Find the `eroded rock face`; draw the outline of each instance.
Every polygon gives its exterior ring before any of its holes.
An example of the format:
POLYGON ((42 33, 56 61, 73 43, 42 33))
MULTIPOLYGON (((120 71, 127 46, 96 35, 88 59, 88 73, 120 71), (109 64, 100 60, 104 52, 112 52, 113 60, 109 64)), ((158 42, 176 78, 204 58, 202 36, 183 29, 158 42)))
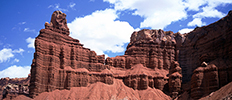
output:
POLYGON ((145 29, 132 33, 130 40, 124 55, 105 59, 105 55, 97 55, 95 52, 83 47, 79 40, 71 38, 69 35, 69 30, 67 26, 66 15, 59 11, 55 11, 52 16, 50 24, 45 22, 45 29, 41 29, 39 36, 35 39, 35 50, 33 62, 31 66, 30 96, 34 97, 38 94, 44 92, 52 91, 56 89, 69 89, 73 87, 86 87, 93 83, 100 82, 110 85, 114 84, 114 79, 122 80, 125 85, 135 90, 143 90, 151 88, 159 89, 170 94, 171 98, 176 98, 181 90, 182 78, 184 83, 191 80, 191 98, 199 98, 212 92, 223 86, 232 80, 232 44, 232 11, 225 17, 217 22, 210 25, 195 29, 195 30, 187 34, 174 33, 170 31, 156 30, 149 30, 145 29))
MULTIPOLYGON (((166 32, 162 30, 146 30, 146 29, 136 32, 134 32, 131 37, 130 42, 127 47, 127 50, 125 51, 125 55, 127 55, 131 57, 130 59, 134 59, 139 60, 135 62, 143 64, 146 67, 153 69, 160 69, 169 70, 170 66, 171 66, 171 62, 176 60, 176 53, 175 48, 176 50, 176 45, 175 36, 173 32, 169 31, 166 32)), ((130 66, 133 60, 132 61, 128 61, 126 65, 127 65, 126 68, 130 68, 130 66)))
POLYGON ((211 64, 207 65, 204 61, 201 66, 194 70, 194 74, 192 75, 191 82, 191 97, 195 99, 198 99, 205 95, 209 95, 212 92, 217 90, 218 89, 219 89, 218 71, 218 68, 213 64, 211 64))
POLYGON ((83 47, 83 45, 79 43, 79 40, 69 37, 69 30, 67 26, 66 15, 60 11, 56 11, 52 14, 51 23, 45 23, 45 29, 41 29, 39 36, 35 39, 35 50, 33 62, 31 66, 31 73, 32 77, 30 83, 30 96, 34 97, 39 93, 52 91, 56 89, 69 89, 72 87, 85 87, 91 84, 98 82, 102 82, 108 84, 113 84, 114 78, 119 78, 124 80, 125 85, 134 89, 143 90, 149 88, 147 87, 156 88, 162 90, 164 89, 164 85, 168 84, 168 74, 172 61, 176 60, 176 44, 175 37, 174 33, 170 31, 166 32, 162 30, 142 30, 138 32, 134 32, 131 37, 131 41, 128 46, 125 55, 105 59, 104 55, 97 56, 95 52, 83 47), (117 70, 112 70, 111 67, 118 68, 117 70), (144 69, 141 73, 140 69, 144 69))
POLYGON ((132 88, 136 90, 143 90, 149 88, 147 87, 163 90, 165 83, 164 78, 166 73, 158 72, 161 70, 153 70, 149 68, 144 67, 142 64, 136 64, 131 67, 131 69, 126 70, 125 76, 123 77, 123 81, 125 85, 132 88))
POLYGON ((28 95, 29 93, 29 88, 28 88, 31 75, 29 73, 28 77, 24 78, 1 78, 0 81, 0 99, 13 99, 19 95, 28 95))
POLYGON ((173 61, 171 65, 171 67, 169 71, 169 81, 168 86, 169 84, 169 89, 170 95, 173 97, 171 98, 175 98, 179 95, 178 94, 181 90, 182 77, 181 73, 181 69, 178 62, 177 61, 173 61))
MULTIPOLYGON (((227 76, 230 76, 225 79, 228 82, 223 82, 223 84, 230 82, 231 80, 231 75, 232 74, 228 73, 228 71, 232 72, 231 71, 232 64, 230 63, 232 59, 232 31, 232 23, 231 25, 232 19, 232 11, 230 11, 227 16, 226 16, 218 21, 207 26, 196 28, 191 32, 187 34, 186 33, 185 39, 181 45, 179 53, 179 59, 178 61, 183 71, 183 81, 184 83, 190 81, 192 73, 193 73, 194 69, 195 69, 200 66, 202 62, 211 63, 209 62, 214 62, 215 64, 219 64, 218 67, 220 66, 220 71, 224 71, 226 73, 230 74, 230 75, 227 76), (229 69, 226 71, 227 67, 229 69)), ((226 76, 225 74, 222 76, 226 76)), ((222 72, 219 73, 222 74, 222 72)))
POLYGON ((66 14, 61 12, 62 11, 54 11, 51 18, 50 25, 47 21, 45 24, 45 28, 48 29, 61 33, 68 35, 69 35, 69 28, 67 26, 66 14))
POLYGON ((112 84, 113 82, 112 74, 103 72, 109 66, 104 65, 104 61, 105 56, 103 55, 97 56, 95 52, 83 47, 83 45, 79 43, 79 40, 71 38, 69 35, 69 30, 67 26, 66 15, 60 11, 55 11, 52 15, 50 24, 45 23, 45 29, 41 29, 40 34, 36 37, 35 42, 35 50, 33 62, 31 66, 31 70, 30 91, 30 96, 33 97, 39 93, 52 91, 56 89, 70 89, 70 87, 75 87, 86 86, 90 83, 101 82, 108 84, 112 84))
POLYGON ((191 79, 191 97, 197 99, 202 97, 203 96, 208 95, 212 92, 215 91, 221 87, 232 81, 231 76, 232 78, 232 62, 231 64, 232 56, 232 23, 231 25, 232 19, 232 12, 230 11, 227 16, 216 22, 207 26, 197 28, 193 31, 186 35, 186 38, 182 45, 181 49, 180 54, 184 58, 181 58, 181 56, 179 61, 183 70, 183 81, 187 81, 191 79), (193 73, 192 78, 188 78, 191 77, 193 71, 193 73))

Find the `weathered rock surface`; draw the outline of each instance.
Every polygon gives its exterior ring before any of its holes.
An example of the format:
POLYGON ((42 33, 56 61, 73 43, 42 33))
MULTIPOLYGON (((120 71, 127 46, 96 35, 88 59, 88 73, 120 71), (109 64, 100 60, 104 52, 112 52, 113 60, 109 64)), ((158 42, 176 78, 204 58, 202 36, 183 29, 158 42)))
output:
POLYGON ((171 67, 169 71, 169 85, 168 83, 169 87, 169 89, 170 95, 173 97, 171 98, 176 98, 181 90, 182 76, 181 71, 182 71, 180 67, 178 62, 177 61, 173 61, 171 65, 171 67))
MULTIPOLYGON (((105 59, 104 55, 98 56, 95 52, 83 47, 79 40, 70 37, 65 14, 59 11, 55 11, 52 16, 50 24, 45 22, 45 29, 41 29, 39 36, 35 39, 35 50, 33 62, 31 66, 30 97, 37 98, 43 98, 43 96, 36 96, 47 92, 52 93, 60 93, 55 91, 63 90, 64 91, 69 91, 71 95, 82 93, 82 97, 77 97, 73 96, 74 98, 85 99, 85 98, 108 99, 112 98, 110 94, 120 94, 119 91, 124 91, 123 89, 110 92, 113 86, 118 87, 126 87, 125 90, 128 98, 133 99, 150 99, 150 97, 142 97, 145 95, 154 96, 156 92, 148 93, 147 91, 160 90, 170 95, 173 99, 179 96, 181 89, 182 77, 184 83, 191 81, 191 88, 183 93, 189 93, 192 98, 197 99, 209 94, 232 81, 232 16, 232 11, 230 11, 228 15, 215 23, 195 29, 191 32, 187 34, 174 33, 170 31, 156 30, 150 30, 144 29, 140 31, 132 33, 125 55, 105 59), (87 89, 84 91, 92 91, 91 88, 103 94, 90 93, 85 96, 82 89, 87 89), (100 89, 96 87, 108 87, 108 89, 100 89), (81 91, 81 92, 71 92, 72 91, 81 91), (71 90, 75 88, 80 90, 71 90), (135 96, 131 96, 131 94, 135 94, 135 96), (146 90, 146 93, 141 92, 146 90), (102 95, 99 98, 98 95, 102 95)), ((126 98, 117 95, 115 98, 126 98)), ((54 94, 50 94, 55 98, 54 94)), ((171 97, 164 97, 167 99, 171 97)), ((68 98, 66 95, 64 98, 68 98)))
POLYGON ((185 58, 185 60, 184 61, 181 57, 179 61, 183 70, 183 81, 187 81, 191 79, 191 97, 195 99, 198 99, 211 93, 217 90, 228 83, 232 81, 232 73, 231 75, 232 69, 232 62, 231 64, 232 56, 232 23, 231 25, 232 19, 232 11, 230 11, 227 16, 216 22, 207 26, 202 27, 198 28, 191 32, 186 35, 186 38, 182 45, 180 55, 181 56, 185 58), (190 76, 193 78, 189 78, 190 76), (193 73, 192 77, 191 75, 193 73))
POLYGON ((31 66, 31 71, 30 92, 30 96, 33 97, 39 93, 52 91, 56 89, 69 89, 73 87, 87 86, 89 83, 93 83, 101 81, 107 84, 112 84, 113 82, 111 73, 105 73, 104 71, 108 66, 104 64, 104 55, 97 56, 95 52, 83 47, 83 45, 79 43, 79 40, 71 38, 69 35, 68 27, 67 26, 66 15, 60 11, 55 11, 52 15, 51 21, 49 25, 49 23, 45 23, 45 29, 41 29, 39 36, 35 40, 35 50, 33 62, 31 66))
POLYGON ((207 65, 204 61, 203 64, 201 66, 194 70, 194 74, 192 75, 191 82, 191 97, 195 99, 198 99, 205 95, 207 95, 214 91, 217 91, 215 90, 219 89, 218 71, 217 67, 213 64, 207 65))
MULTIPOLYGON (((36 37, 35 42, 35 50, 33 62, 31 66, 31 70, 30 93, 30 97, 34 97, 39 94, 43 92, 50 92, 56 90, 69 89, 72 87, 86 87, 90 84, 101 82, 110 85, 114 83, 114 79, 122 79, 125 85, 134 89, 135 90, 144 90, 149 88, 147 87, 156 88, 164 91, 168 91, 168 75, 171 63, 175 61, 177 56, 175 36, 173 32, 169 31, 165 32, 162 30, 142 30, 138 32, 134 32, 131 37, 131 41, 128 46, 125 55, 105 59, 104 55, 97 56, 95 52, 83 47, 79 40, 71 38, 69 35, 69 30, 67 26, 66 15, 59 11, 55 11, 52 15, 50 24, 46 22, 45 25, 45 29, 41 29, 40 34, 36 37)), ((181 79, 178 75, 178 79, 181 80, 181 79)), ((178 89, 181 85, 179 83, 178 89)), ((175 91, 178 95, 178 91, 175 91)))
POLYGON ((183 81, 185 82, 190 81, 192 73, 193 73, 194 69, 195 69, 200 66, 202 62, 210 63, 214 63, 219 69, 219 78, 221 86, 222 86, 231 81, 232 79, 231 71, 232 67, 232 62, 231 64, 232 56, 232 27, 232 23, 231 25, 232 19, 232 11, 230 11, 227 16, 226 16, 218 21, 207 26, 200 27, 187 34, 186 35, 185 39, 181 45, 183 45, 178 49, 180 49, 179 60, 180 65, 183 71, 183 81), (228 72, 228 75, 224 74, 228 72))
POLYGON ((29 87, 28 89, 30 79, 30 75, 29 73, 28 77, 24 78, 1 78, 0 81, 0 99, 12 99, 18 96, 19 95, 29 95, 29 87))

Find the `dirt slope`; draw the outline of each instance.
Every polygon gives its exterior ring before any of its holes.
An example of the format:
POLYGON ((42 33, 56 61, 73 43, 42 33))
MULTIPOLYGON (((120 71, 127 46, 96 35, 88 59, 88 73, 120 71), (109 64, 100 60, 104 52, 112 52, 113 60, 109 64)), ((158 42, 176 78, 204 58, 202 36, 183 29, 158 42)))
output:
MULTIPOLYGON (((135 90, 124 85, 124 84, 121 80, 115 79, 113 85, 103 84, 105 83, 99 82, 95 83, 90 85, 86 87, 73 87, 69 90, 56 90, 52 92, 44 92, 40 94, 33 99, 38 100, 65 100, 69 99, 74 100, 98 100, 117 100, 121 99, 134 100, 170 100, 172 99, 161 91, 161 90, 149 88, 145 90, 135 90)), ((19 100, 26 99, 24 100, 29 100, 31 99, 25 96, 21 95, 14 99, 17 100, 21 99, 19 100)))

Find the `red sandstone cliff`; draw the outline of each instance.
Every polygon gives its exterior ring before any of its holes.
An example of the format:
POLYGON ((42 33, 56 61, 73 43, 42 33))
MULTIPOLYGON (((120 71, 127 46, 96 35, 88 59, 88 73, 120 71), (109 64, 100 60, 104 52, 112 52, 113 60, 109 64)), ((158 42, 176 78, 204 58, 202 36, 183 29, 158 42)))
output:
MULTIPOLYGON (((97 56, 95 52, 83 47, 83 45, 79 43, 79 40, 71 38, 69 35, 69 30, 66 24, 66 15, 59 11, 55 11, 52 15, 50 24, 46 22, 45 25, 45 29, 41 30, 39 35, 35 38, 35 50, 33 62, 31 66, 31 70, 30 91, 29 90, 30 97, 35 97, 39 94, 45 92, 49 92, 53 91, 57 89, 61 90, 66 89, 70 89, 73 87, 86 87, 97 82, 101 82, 110 85, 114 84, 114 79, 119 79, 123 81, 125 85, 134 89, 135 90, 145 90, 149 88, 155 88, 167 92, 167 94, 174 95, 176 96, 180 90, 181 84, 180 85, 182 76, 179 72, 179 76, 172 74, 172 80, 170 84, 179 83, 175 85, 168 85, 169 69, 172 68, 171 63, 175 61, 177 56, 176 47, 176 42, 174 38, 173 32, 165 32, 161 30, 142 30, 138 32, 134 32, 131 37, 131 41, 127 48, 125 55, 111 58, 104 59, 104 55, 97 56), (170 91, 168 91, 170 87, 170 91), (174 94, 171 92, 175 92, 174 94)), ((181 67, 178 67, 180 72, 181 71, 181 67)))
POLYGON ((207 26, 196 28, 191 32, 187 34, 186 33, 185 39, 179 48, 180 50, 179 61, 181 68, 182 66, 183 74, 183 81, 190 81, 193 71, 203 63, 201 62, 211 63, 216 65, 219 69, 222 77, 220 78, 221 82, 224 80, 226 81, 222 83, 220 83, 222 87, 226 83, 227 83, 232 80, 231 70, 232 66, 231 60, 232 58, 232 29, 232 23, 231 25, 232 19, 232 11, 230 11, 227 16, 226 16, 218 21, 207 26), (230 77, 227 77, 227 75, 222 73, 228 73, 230 77))
POLYGON ((232 11, 230 11, 227 16, 226 16, 218 21, 207 26, 201 27, 194 30, 186 35, 186 39, 185 40, 180 48, 180 56, 179 63, 183 70, 183 81, 187 81, 191 80, 191 97, 197 99, 202 97, 203 96, 208 95, 225 85, 232 81, 232 25, 232 11))
MULTIPOLYGON (((216 95, 217 98, 221 98, 218 92, 212 93, 217 90, 225 91, 226 84, 230 83, 232 79, 232 62, 231 64, 232 56, 232 23, 232 11, 229 12, 227 16, 216 22, 207 26, 198 28, 187 34, 174 33, 170 31, 156 30, 149 30, 145 29, 137 32, 132 33, 125 55, 105 59, 104 55, 97 56, 95 52, 83 47, 79 40, 70 37, 65 14, 59 11, 56 11, 52 14, 51 23, 45 23, 45 29, 41 29, 40 33, 35 41, 35 50, 33 62, 31 66, 31 75, 29 96, 35 99, 124 99, 167 99, 176 98, 181 99, 185 98, 190 99, 198 99, 207 95, 211 96, 216 95), (184 83, 189 83, 182 86, 182 78, 184 83)), ((226 97, 230 97, 231 92, 227 92, 222 96, 226 97)), ((31 98, 20 96, 15 99, 31 99, 31 98)))

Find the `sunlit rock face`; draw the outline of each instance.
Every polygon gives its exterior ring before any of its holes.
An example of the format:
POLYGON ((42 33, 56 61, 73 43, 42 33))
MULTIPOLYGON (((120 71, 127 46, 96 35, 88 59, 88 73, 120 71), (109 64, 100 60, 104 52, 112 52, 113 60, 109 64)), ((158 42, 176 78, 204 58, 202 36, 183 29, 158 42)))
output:
POLYGON ((174 33, 170 31, 156 30, 147 30, 145 29, 137 32, 135 32, 131 35, 130 42, 127 47, 127 50, 125 51, 125 55, 130 56, 132 57, 127 59, 130 61, 127 61, 126 68, 130 68, 131 63, 140 63, 144 65, 145 67, 153 69, 160 69, 169 70, 171 65, 171 62, 176 60, 176 42, 174 37, 175 37, 174 33))
POLYGON ((67 25, 66 15, 60 11, 56 11, 52 14, 51 23, 45 22, 45 29, 41 29, 39 34, 35 40, 35 49, 34 58, 31 67, 31 77, 29 91, 30 97, 34 97, 40 93, 52 91, 56 89, 69 89, 73 87, 87 87, 91 84, 99 82, 109 85, 113 85, 116 79, 122 81, 127 88, 138 91, 153 88, 158 89, 170 95, 173 99, 177 97, 181 91, 181 84, 191 81, 191 97, 197 99, 214 91, 232 81, 232 23, 232 11, 227 16, 216 22, 207 26, 196 28, 191 32, 186 34, 174 33, 172 31, 154 30, 143 29, 132 33, 130 40, 124 55, 113 57, 107 57, 105 60, 105 55, 98 55, 93 51, 85 47, 76 39, 71 38, 69 35, 69 29, 67 25))
POLYGON ((136 90, 143 90, 149 87, 158 89, 163 90, 165 85, 168 84, 168 75, 170 67, 172 62, 176 60, 177 55, 175 36, 173 32, 169 31, 166 32, 162 30, 143 30, 132 33, 131 40, 124 55, 110 58, 108 57, 105 61, 105 56, 103 55, 98 56, 95 52, 83 47, 79 40, 71 38, 69 35, 69 30, 67 26, 66 14, 65 14, 60 11, 56 11, 52 14, 51 23, 45 22, 45 29, 41 29, 40 34, 36 37, 35 44, 35 50, 33 62, 31 66, 31 73, 32 77, 30 83, 30 96, 34 97, 40 93, 52 91, 56 89, 69 89, 72 87, 85 87, 91 84, 98 82, 102 82, 108 84, 113 84, 115 78, 119 79, 123 79, 125 85, 132 88, 136 90))
POLYGON ((108 66, 104 65, 105 59, 104 55, 97 56, 95 52, 83 47, 83 45, 79 43, 79 40, 71 38, 69 35, 69 30, 67 26, 66 15, 60 11, 55 11, 52 15, 50 24, 46 22, 45 25, 45 29, 40 29, 40 34, 36 37, 35 42, 35 50, 33 62, 31 66, 30 94, 31 98, 35 96, 39 93, 52 91, 56 89, 70 89, 70 87, 82 87, 80 86, 86 87, 89 83, 102 82, 108 84, 113 84, 113 76, 111 72, 106 71, 108 66))

